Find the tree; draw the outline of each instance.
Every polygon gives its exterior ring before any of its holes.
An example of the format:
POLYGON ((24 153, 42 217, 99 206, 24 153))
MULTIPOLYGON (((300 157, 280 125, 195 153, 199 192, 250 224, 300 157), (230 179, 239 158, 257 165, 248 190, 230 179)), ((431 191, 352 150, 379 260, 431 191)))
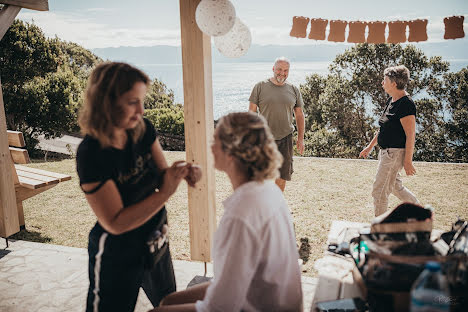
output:
MULTIPOLYGON (((39 136, 43 135, 47 138, 59 137, 68 132, 76 132, 78 128, 77 121, 78 111, 83 102, 83 95, 89 74, 96 65, 102 62, 101 58, 77 44, 63 41, 58 38, 47 39, 41 30, 35 25, 16 20, 0 42, 0 60, 2 64, 0 71, 2 81, 7 127, 12 130, 23 131, 28 150, 33 155, 39 136)), ((145 107, 151 109, 155 108, 163 110, 158 113, 150 113, 158 123, 164 127, 164 131, 183 133, 183 111, 180 104, 174 105, 174 94, 172 90, 168 90, 165 84, 157 79, 153 79, 149 87, 145 101, 145 107)))
POLYGON ((303 109, 306 117, 306 124, 311 125, 315 123, 321 126, 324 126, 324 122, 322 114, 322 109, 319 105, 319 96, 323 93, 326 86, 326 78, 323 77, 317 74, 313 74, 306 77, 306 83, 303 85, 301 85, 301 95, 302 93, 304 103, 306 104, 303 109))
POLYGON ((168 90, 166 85, 155 77, 148 89, 144 102, 144 106, 146 109, 165 108, 169 108, 174 105, 174 94, 172 90, 168 90))
POLYGON ((455 161, 468 162, 468 66, 456 73, 449 73, 444 76, 445 85, 444 86, 446 104, 446 109, 449 114, 445 125, 448 139, 448 145, 451 155, 451 159, 455 161))
POLYGON ((71 69, 75 75, 77 75, 84 79, 84 83, 85 82, 91 71, 95 66, 103 61, 102 59, 90 51, 75 43, 62 41, 57 38, 55 38, 50 41, 58 46, 61 52, 60 56, 61 58, 61 64, 71 69))
POLYGON ((77 130, 77 111, 82 99, 82 95, 90 69, 101 60, 89 51, 73 43, 62 42, 58 39, 47 39, 39 27, 16 19, 0 43, 0 59, 2 63, 1 72, 7 125, 9 129, 22 131, 29 151, 34 155, 34 148, 37 143, 37 137, 42 134, 47 138, 60 136, 67 132, 77 130))
POLYGON ((416 97, 429 89, 434 81, 440 79, 449 69, 449 63, 441 60, 441 57, 435 57, 427 58, 421 50, 412 45, 408 45, 404 47, 399 44, 357 44, 352 48, 337 56, 330 67, 331 73, 339 75, 351 82, 351 87, 355 89, 357 97, 361 97, 363 101, 370 100, 374 114, 379 115, 384 107, 387 97, 388 97, 381 86, 384 69, 390 66, 405 65, 409 70, 411 79, 407 89, 408 93, 413 97, 416 97))
POLYGON ((360 151, 371 139, 374 135, 377 127, 377 121, 386 103, 388 96, 381 86, 384 69, 390 66, 399 65, 404 65, 410 70, 411 78, 407 90, 416 102, 417 110, 417 135, 415 159, 420 160, 447 160, 445 121, 444 120, 444 105, 438 98, 443 94, 441 83, 442 79, 449 69, 449 64, 438 57, 427 58, 422 51, 411 45, 406 46, 381 44, 377 45, 358 44, 337 56, 330 66, 330 73, 326 78, 314 75, 308 77, 305 84, 300 86, 304 98, 306 117, 306 129, 317 129, 321 135, 336 139, 316 142, 328 142, 325 144, 345 144, 349 148, 327 147, 328 151, 340 151, 339 156, 352 157, 357 157, 360 151))
POLYGON ((47 73, 56 71, 59 64, 59 47, 51 42, 45 37, 40 28, 34 25, 15 20, 6 33, 0 42, 0 55, 2 82, 8 92, 10 86, 19 85, 37 76, 45 76, 47 73))

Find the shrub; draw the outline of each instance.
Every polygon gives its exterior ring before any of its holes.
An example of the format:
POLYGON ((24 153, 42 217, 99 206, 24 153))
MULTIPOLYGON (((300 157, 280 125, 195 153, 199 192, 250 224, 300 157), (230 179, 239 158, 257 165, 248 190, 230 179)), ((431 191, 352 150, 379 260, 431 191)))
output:
POLYGON ((149 119, 155 127, 158 132, 171 134, 176 135, 184 136, 184 119, 183 108, 179 106, 174 106, 167 108, 153 109, 149 109, 145 111, 145 117, 149 119))

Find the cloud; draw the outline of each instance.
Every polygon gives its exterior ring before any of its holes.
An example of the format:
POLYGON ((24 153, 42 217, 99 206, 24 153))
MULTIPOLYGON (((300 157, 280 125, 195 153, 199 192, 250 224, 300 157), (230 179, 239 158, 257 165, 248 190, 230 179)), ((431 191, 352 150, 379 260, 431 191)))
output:
POLYGON ((86 10, 86 11, 90 12, 94 12, 103 13, 101 12, 107 13, 111 13, 117 11, 116 8, 89 8, 87 9, 86 10))
POLYGON ((180 30, 159 28, 154 29, 142 28, 117 28, 107 24, 96 22, 78 15, 66 13, 50 12, 26 12, 18 14, 20 19, 27 22, 33 22, 43 30, 46 36, 51 37, 59 37, 60 39, 77 43, 89 49, 107 47, 130 46, 176 45, 180 45, 180 30))

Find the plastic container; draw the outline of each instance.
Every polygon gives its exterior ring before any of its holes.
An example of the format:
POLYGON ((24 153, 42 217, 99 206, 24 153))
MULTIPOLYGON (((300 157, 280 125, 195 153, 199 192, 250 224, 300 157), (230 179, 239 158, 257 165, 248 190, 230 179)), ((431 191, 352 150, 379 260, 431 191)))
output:
POLYGON ((433 312, 450 311, 450 293, 447 281, 444 275, 442 274, 440 264, 436 262, 428 262, 425 267, 425 268, 413 284, 410 295, 411 299, 410 304, 410 312, 433 312))

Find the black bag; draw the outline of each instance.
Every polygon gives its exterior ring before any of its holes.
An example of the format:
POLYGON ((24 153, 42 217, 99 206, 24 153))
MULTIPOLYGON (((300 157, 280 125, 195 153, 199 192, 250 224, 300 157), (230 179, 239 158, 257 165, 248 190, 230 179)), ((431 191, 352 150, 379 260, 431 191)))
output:
POLYGON ((169 230, 167 223, 167 212, 164 210, 162 215, 157 225, 153 231, 149 235, 146 241, 146 244, 148 249, 148 253, 147 265, 148 269, 152 270, 162 257, 168 250, 169 242, 168 238, 169 230))

